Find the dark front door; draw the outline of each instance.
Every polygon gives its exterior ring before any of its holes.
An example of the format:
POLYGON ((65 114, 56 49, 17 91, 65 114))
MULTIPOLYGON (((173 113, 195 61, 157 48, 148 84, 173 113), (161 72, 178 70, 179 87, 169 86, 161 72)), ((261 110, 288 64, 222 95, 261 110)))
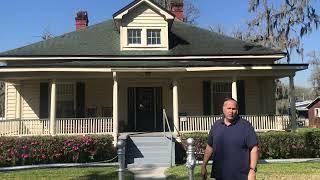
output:
POLYGON ((137 87, 133 88, 128 88, 128 113, 130 129, 132 131, 143 131, 145 132, 160 131, 162 126, 162 93, 160 87, 137 87))

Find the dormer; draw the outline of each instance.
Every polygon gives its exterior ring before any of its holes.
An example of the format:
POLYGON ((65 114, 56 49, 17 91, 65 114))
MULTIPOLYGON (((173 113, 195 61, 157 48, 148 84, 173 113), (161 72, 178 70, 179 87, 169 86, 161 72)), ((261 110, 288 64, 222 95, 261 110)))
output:
POLYGON ((151 0, 136 0, 117 12, 113 16, 114 21, 116 27, 120 34, 120 50, 169 50, 169 33, 172 23, 174 19, 174 15, 156 3, 151 0))

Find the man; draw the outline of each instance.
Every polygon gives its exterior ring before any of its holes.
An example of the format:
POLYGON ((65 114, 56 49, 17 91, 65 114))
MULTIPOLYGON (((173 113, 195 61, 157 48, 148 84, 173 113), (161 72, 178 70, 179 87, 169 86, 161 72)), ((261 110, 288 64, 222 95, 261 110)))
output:
POLYGON ((206 147, 201 172, 203 179, 207 179, 207 172, 206 167, 211 156, 213 153, 213 162, 211 176, 218 180, 256 180, 256 169, 258 158, 258 144, 256 134, 250 123, 244 119, 238 117, 238 105, 236 100, 232 99, 227 99, 223 105, 223 111, 224 117, 216 122, 215 122, 210 131, 208 139, 208 143, 206 147))

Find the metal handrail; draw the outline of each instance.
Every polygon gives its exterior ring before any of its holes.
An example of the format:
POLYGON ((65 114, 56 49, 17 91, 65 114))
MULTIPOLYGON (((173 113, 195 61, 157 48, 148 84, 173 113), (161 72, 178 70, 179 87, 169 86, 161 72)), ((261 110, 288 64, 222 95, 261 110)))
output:
POLYGON ((163 131, 165 135, 165 122, 167 124, 169 132, 172 133, 169 123, 166 113, 165 109, 163 109, 163 131))
POLYGON ((171 130, 167 115, 166 116, 166 112, 164 108, 163 111, 163 129, 164 137, 166 137, 166 124, 168 127, 168 129, 170 133, 170 142, 171 140, 170 147, 170 166, 172 166, 172 154, 173 144, 172 142, 173 138, 173 134, 171 130))

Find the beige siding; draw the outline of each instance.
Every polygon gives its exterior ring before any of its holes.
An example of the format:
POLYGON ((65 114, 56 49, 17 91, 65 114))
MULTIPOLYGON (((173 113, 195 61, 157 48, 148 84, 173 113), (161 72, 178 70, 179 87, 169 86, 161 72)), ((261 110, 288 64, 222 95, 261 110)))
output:
POLYGON ((113 95, 113 81, 110 77, 110 79, 94 79, 86 80, 85 83, 85 105, 86 109, 92 107, 97 107, 97 112, 98 116, 100 116, 102 107, 112 107, 113 95))
POLYGON ((6 119, 15 119, 16 117, 16 102, 17 92, 15 87, 13 83, 6 82, 6 91, 5 89, 6 96, 5 101, 6 99, 5 115, 6 119))
POLYGON ((22 116, 20 116, 24 119, 35 119, 39 118, 40 104, 40 81, 23 81, 21 87, 22 106, 21 108, 22 112, 22 116))
POLYGON ((148 27, 152 26, 161 27, 161 26, 165 27, 167 23, 162 16, 145 4, 141 4, 130 13, 124 17, 122 23, 123 26, 132 27, 139 27, 148 26, 148 27))
POLYGON ((271 78, 249 78, 251 79, 246 79, 245 84, 245 92, 246 100, 245 98, 246 108, 246 114, 274 114, 275 112, 274 88, 273 79, 271 78))
POLYGON ((203 105, 202 100, 203 102, 202 91, 202 79, 186 79, 188 80, 184 80, 179 84, 181 84, 179 94, 179 106, 180 106, 179 110, 180 113, 184 113, 187 115, 202 115, 203 113, 203 105))

